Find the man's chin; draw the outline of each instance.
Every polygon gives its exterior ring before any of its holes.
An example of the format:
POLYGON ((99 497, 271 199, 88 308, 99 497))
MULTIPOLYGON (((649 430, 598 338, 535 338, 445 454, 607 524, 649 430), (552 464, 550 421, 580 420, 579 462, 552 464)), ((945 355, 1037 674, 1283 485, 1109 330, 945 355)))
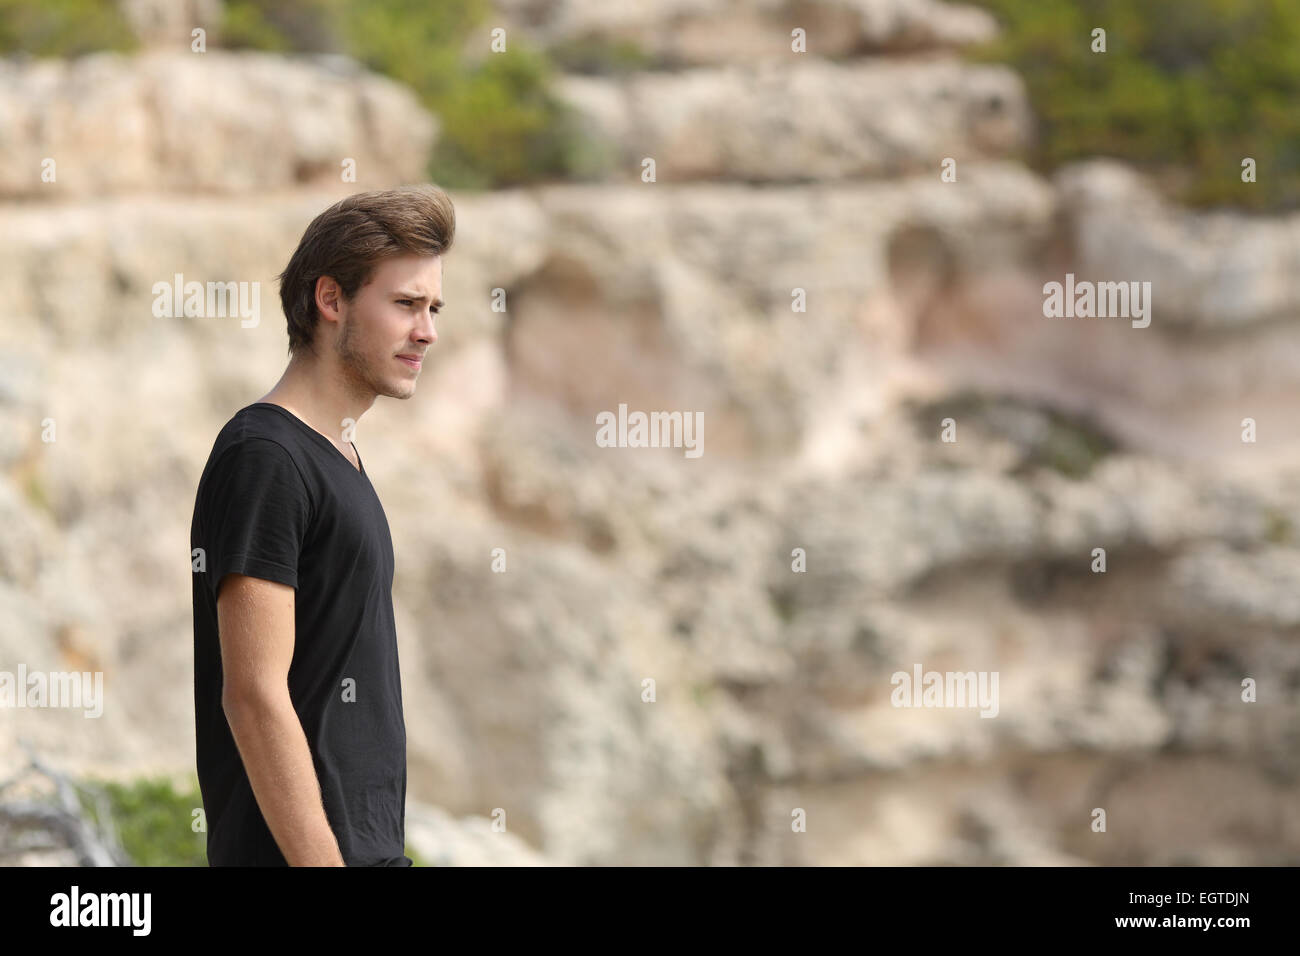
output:
POLYGON ((377 393, 378 394, 387 397, 404 400, 413 397, 415 390, 415 383, 412 382, 399 385, 390 385, 384 390, 377 393))

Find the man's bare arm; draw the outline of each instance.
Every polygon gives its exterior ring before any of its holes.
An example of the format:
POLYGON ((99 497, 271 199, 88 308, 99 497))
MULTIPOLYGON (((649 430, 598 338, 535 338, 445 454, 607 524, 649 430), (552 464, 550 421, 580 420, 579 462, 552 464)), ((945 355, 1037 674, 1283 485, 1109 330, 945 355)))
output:
POLYGON ((311 752, 289 693, 288 677, 295 641, 295 588, 275 582, 234 573, 225 575, 220 583, 217 605, 223 676, 222 704, 258 804, 276 842, 290 866, 345 866, 325 812, 311 752))

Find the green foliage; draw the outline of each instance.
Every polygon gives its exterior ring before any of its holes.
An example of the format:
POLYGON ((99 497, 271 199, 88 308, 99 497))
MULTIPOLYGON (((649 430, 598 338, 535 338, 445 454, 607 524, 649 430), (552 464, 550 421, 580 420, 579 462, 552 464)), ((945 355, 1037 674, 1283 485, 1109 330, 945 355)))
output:
POLYGON ((24 485, 24 489, 27 499, 33 506, 51 514, 53 513, 53 509, 46 484, 38 474, 32 473, 27 476, 24 485))
POLYGON ((454 86, 442 100, 439 112, 445 135, 433 163, 442 173, 439 182, 449 178, 470 186, 510 186, 565 175, 570 165, 571 146, 576 134, 562 105, 548 90, 552 69, 542 56, 524 49, 488 57, 454 86))
POLYGON ((563 178, 590 161, 579 152, 575 127, 550 89, 554 71, 547 58, 525 46, 516 32, 507 36, 507 52, 491 53, 488 0, 444 0, 438 3, 411 0, 231 0, 221 32, 221 45, 281 51, 346 53, 368 67, 412 88, 425 106, 439 118, 442 132, 428 174, 443 186, 474 189, 516 185, 548 178, 563 178))
POLYGON ((957 423, 959 434, 968 429, 1009 441, 1017 450, 1017 461, 1010 474, 1021 478, 1041 468, 1051 469, 1073 479, 1084 478, 1105 457, 1120 450, 1120 443, 1089 416, 1033 403, 1020 398, 965 389, 944 398, 912 405, 913 423, 923 436, 931 439, 943 418, 952 417, 957 423))
MULTIPOLYGON (((109 812, 119 838, 133 866, 207 866, 206 832, 193 832, 194 810, 202 807, 202 796, 195 778, 187 790, 178 793, 168 778, 139 779, 127 785, 112 781, 87 781, 82 785, 91 790, 100 790, 107 798, 109 812)), ((78 793, 84 810, 102 828, 96 802, 86 793, 78 793)), ((404 850, 415 866, 429 866, 408 844, 404 850)))
POLYGON ((1300 207, 1300 4, 1289 0, 1028 0, 972 0, 996 13, 1004 28, 1003 37, 971 55, 977 60, 1007 62, 1024 77, 1041 127, 1031 161, 1044 170, 1083 156, 1108 156, 1126 160, 1158 176, 1175 199, 1193 205, 1233 205, 1251 209, 1300 207), (1257 183, 1241 182, 1241 160, 1247 156, 1257 160, 1257 183), (1107 53, 1092 53, 1092 29, 1106 29, 1107 53))
POLYGON ((601 75, 620 74, 649 69, 655 65, 652 56, 631 39, 605 40, 593 37, 584 37, 558 44, 551 49, 550 54, 555 63, 568 72, 601 75))
POLYGON ((1045 414, 1049 426, 1041 440, 1030 448, 1026 457, 1015 473, 1022 475, 1038 467, 1049 468, 1076 479, 1085 477, 1101 459, 1117 450, 1117 443, 1087 420, 1048 409, 1045 414))
POLYGON ((335 0, 334 5, 338 34, 346 39, 346 51, 367 66, 411 87, 432 103, 439 102, 450 93, 466 68, 463 52, 471 41, 486 54, 488 38, 487 20, 490 10, 486 0, 444 0, 432 4, 425 0, 335 0))
POLYGON ((20 52, 39 57, 74 57, 97 51, 128 51, 135 48, 135 37, 116 4, 102 0, 0 0, 0 55, 9 56, 20 52))
MULTIPOLYGON (((527 46, 521 30, 508 33, 506 52, 491 52, 492 7, 486 0, 228 0, 208 46, 285 53, 333 53, 351 56, 368 68, 409 86, 441 123, 441 134, 427 175, 448 188, 479 189, 599 175, 612 159, 581 134, 573 117, 551 91, 555 67, 550 59, 527 46)), ((0 0, 0 53, 23 51, 38 55, 70 56, 94 50, 134 48, 134 37, 115 4, 102 0, 0 0)), ((641 66, 645 56, 631 43, 595 44, 577 44, 564 53, 580 70, 618 70, 641 66)))
MULTIPOLYGON (((144 866, 206 866, 206 832, 193 832, 194 810, 203 806, 196 780, 189 789, 178 793, 167 778, 137 780, 129 784, 107 781, 90 784, 103 790, 108 799, 110 813, 119 838, 133 865, 144 866)), ((82 793, 81 799, 86 812, 102 826, 95 803, 82 793)))
POLYGON ((769 588, 769 598, 774 612, 783 623, 789 623, 794 617, 796 608, 794 594, 790 589, 769 588))
POLYGON ((375 2, 343 4, 343 19, 350 52, 368 66, 412 87, 442 124, 441 137, 432 162, 431 176, 443 185, 468 188, 518 185, 542 179, 563 177, 568 169, 573 132, 558 101, 549 90, 554 73, 547 59, 523 45, 517 32, 507 36, 506 52, 490 53, 487 0, 458 0, 431 5, 415 0, 379 0, 375 2), (472 59, 464 54, 467 49, 476 51, 472 59))
POLYGON ((1275 509, 1270 509, 1265 512, 1266 527, 1264 536, 1267 541, 1274 544, 1281 544, 1290 542, 1293 536, 1293 529, 1290 520, 1286 514, 1275 509))
MULTIPOLYGON (((221 26, 216 41, 224 48, 242 48, 273 52, 283 52, 291 50, 318 50, 319 33, 301 34, 293 29, 294 20, 286 20, 276 14, 276 7, 268 4, 241 0, 230 0, 223 9, 221 26)), ((280 11, 306 9, 310 4, 302 2, 280 7, 280 11)))

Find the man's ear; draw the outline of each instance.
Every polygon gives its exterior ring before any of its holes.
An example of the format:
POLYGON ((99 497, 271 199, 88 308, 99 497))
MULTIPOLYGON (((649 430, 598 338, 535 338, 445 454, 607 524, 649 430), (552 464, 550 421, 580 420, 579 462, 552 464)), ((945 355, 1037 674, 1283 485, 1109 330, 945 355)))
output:
POLYGON ((342 291, 337 281, 328 275, 318 277, 315 287, 315 304, 321 317, 331 321, 339 321, 341 308, 342 291))

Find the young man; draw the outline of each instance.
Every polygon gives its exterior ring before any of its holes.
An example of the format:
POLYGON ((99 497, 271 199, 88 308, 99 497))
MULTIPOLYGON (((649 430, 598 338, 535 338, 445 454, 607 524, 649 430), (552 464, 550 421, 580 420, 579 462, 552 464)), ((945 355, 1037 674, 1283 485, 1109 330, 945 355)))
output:
POLYGON ((388 522, 351 437, 352 428, 379 395, 410 398, 428 349, 437 341, 433 318, 442 306, 442 257, 454 241, 454 207, 445 193, 431 185, 352 195, 311 222, 280 279, 280 297, 288 325, 291 360, 277 384, 259 400, 239 410, 217 436, 199 483, 192 523, 194 647, 197 770, 206 814, 209 865, 410 866, 405 849, 406 740, 391 593, 394 561, 388 522))

